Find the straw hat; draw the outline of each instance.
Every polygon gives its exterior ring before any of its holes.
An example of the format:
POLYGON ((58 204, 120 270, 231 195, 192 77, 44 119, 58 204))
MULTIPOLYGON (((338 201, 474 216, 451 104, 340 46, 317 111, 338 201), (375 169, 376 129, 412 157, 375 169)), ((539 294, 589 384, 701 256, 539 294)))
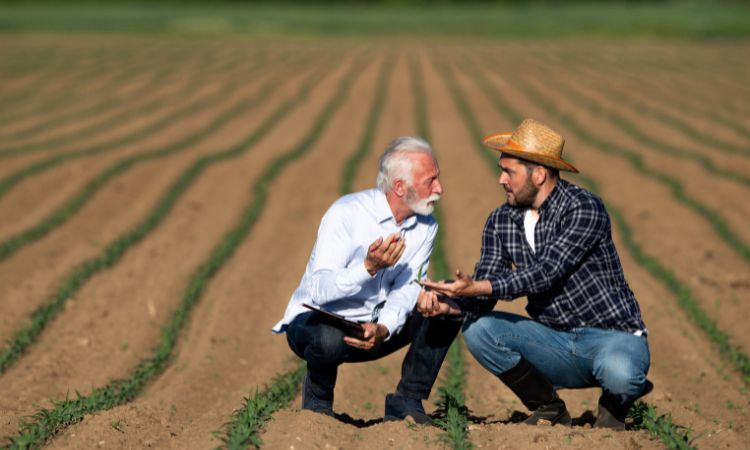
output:
POLYGON ((564 144, 564 138, 545 125, 532 119, 524 119, 520 125, 511 133, 500 133, 489 135, 483 139, 483 144, 491 148, 515 157, 556 169, 578 173, 579 171, 571 164, 563 160, 561 156, 564 144))

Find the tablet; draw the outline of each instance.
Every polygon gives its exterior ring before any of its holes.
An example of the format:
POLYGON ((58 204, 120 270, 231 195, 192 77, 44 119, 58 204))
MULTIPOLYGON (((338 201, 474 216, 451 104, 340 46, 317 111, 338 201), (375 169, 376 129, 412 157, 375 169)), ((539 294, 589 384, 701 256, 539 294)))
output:
POLYGON ((309 304, 303 303, 302 306, 313 311, 320 313, 334 322, 342 326, 346 330, 346 334, 359 339, 363 339, 364 335, 364 329, 360 323, 349 320, 338 314, 330 312, 309 304))

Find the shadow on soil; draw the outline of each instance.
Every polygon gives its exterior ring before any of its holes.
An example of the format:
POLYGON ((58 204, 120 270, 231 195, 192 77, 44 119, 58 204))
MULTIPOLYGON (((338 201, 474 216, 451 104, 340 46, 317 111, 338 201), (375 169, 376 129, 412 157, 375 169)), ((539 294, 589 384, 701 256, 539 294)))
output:
MULTIPOLYGON (((500 424, 514 424, 523 422, 529 415, 519 411, 515 411, 506 419, 493 419, 492 416, 478 416, 470 414, 467 416, 468 422, 479 425, 500 424)), ((345 413, 335 413, 334 418, 343 423, 359 428, 365 428, 384 423, 384 419, 373 419, 367 420, 355 418, 345 413)), ((581 416, 573 418, 572 426, 577 427, 593 426, 596 418, 592 411, 586 410, 581 416)), ((441 414, 432 414, 433 419, 439 419, 443 418, 441 414)))

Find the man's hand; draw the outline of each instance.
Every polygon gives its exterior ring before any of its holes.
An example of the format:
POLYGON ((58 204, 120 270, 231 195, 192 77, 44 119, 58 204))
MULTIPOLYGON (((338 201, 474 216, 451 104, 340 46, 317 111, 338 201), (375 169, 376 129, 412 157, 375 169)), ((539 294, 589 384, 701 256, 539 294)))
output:
POLYGON ((447 298, 441 298, 433 291, 429 291, 424 289, 420 291, 416 308, 425 317, 433 317, 443 315, 457 315, 461 313, 461 310, 455 302, 447 298))
POLYGON ((405 241, 398 232, 384 238, 380 237, 369 246, 367 255, 364 262, 366 270, 373 276, 380 270, 393 265, 399 260, 403 253, 405 248, 405 241))
POLYGON ((482 280, 476 281, 470 276, 456 269, 456 277, 455 281, 451 282, 442 281, 436 282, 426 279, 422 282, 424 286, 440 294, 450 297, 472 297, 492 294, 492 287, 489 280, 482 280))
POLYGON ((376 343, 388 337, 389 333, 388 329, 383 324, 369 323, 365 323, 361 325, 364 329, 363 339, 359 339, 349 336, 344 336, 345 343, 353 347, 365 350, 371 350, 376 344, 376 343))

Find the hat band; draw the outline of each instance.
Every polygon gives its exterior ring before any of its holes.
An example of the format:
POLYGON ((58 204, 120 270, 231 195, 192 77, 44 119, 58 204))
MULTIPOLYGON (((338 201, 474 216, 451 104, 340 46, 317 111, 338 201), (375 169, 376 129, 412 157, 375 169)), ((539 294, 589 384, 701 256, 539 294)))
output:
POLYGON ((514 150, 526 152, 528 151, 519 144, 511 139, 510 139, 505 143, 505 147, 514 150))

